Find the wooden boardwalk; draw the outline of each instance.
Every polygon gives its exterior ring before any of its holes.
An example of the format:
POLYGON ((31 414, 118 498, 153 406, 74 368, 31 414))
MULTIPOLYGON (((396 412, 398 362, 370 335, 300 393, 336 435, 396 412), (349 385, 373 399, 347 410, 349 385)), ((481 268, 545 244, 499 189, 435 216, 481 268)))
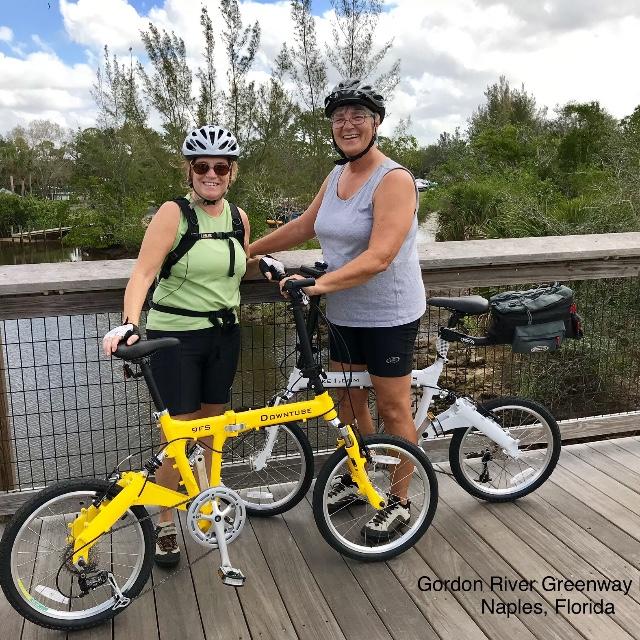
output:
MULTIPOLYGON (((265 520, 254 519, 231 548, 232 561, 249 577, 241 590, 223 586, 216 575, 215 553, 147 593, 111 623, 85 632, 70 634, 68 638, 100 640, 239 639, 456 640, 582 639, 605 640, 640 638, 640 439, 625 438, 564 447, 559 465, 549 481, 534 494, 514 504, 494 505, 482 504, 461 490, 448 475, 440 474, 440 502, 433 525, 415 548, 386 563, 364 564, 343 559, 323 541, 314 526, 310 507, 307 501, 283 516, 265 520), (476 586, 474 591, 421 592, 428 581, 458 578, 476 586), (557 584, 559 580, 592 581, 597 590, 585 592, 571 590, 572 583, 557 584), (625 580, 632 582, 628 594, 603 590, 625 580), (615 613, 588 613, 602 600, 614 607, 615 613), (568 599, 579 613, 556 612, 555 605, 568 599), (497 579, 512 580, 516 590, 498 590, 497 579), (507 603, 520 609, 514 613, 498 613, 507 603)), ((43 630, 22 620, 0 595, 2 639, 63 638, 65 634, 43 630)), ((183 548, 192 561, 203 549, 185 538, 183 548)), ((167 573, 154 569, 153 581, 158 584, 167 573)))

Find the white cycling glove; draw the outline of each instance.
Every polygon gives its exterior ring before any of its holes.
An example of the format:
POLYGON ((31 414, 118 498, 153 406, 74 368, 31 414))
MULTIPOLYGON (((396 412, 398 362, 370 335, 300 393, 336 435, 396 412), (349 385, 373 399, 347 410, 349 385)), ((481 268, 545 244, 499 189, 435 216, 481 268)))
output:
POLYGON ((107 332, 103 338, 103 349, 109 356, 112 352, 111 346, 114 342, 114 338, 118 338, 116 345, 134 335, 140 337, 140 332, 138 326, 132 323, 128 323, 114 328, 107 332))
POLYGON ((260 259, 259 264, 259 268, 261 272, 266 279, 281 280, 285 275, 285 268, 283 263, 267 254, 260 259), (267 274, 268 274, 272 277, 268 278, 267 274))

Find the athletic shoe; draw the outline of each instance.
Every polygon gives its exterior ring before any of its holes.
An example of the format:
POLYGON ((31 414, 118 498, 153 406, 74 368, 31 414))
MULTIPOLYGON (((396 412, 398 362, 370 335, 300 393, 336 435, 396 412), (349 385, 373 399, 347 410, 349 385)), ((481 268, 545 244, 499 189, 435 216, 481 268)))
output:
POLYGON ((156 528, 156 538, 155 563, 160 566, 169 568, 177 565, 180 560, 180 551, 177 542, 177 530, 174 522, 162 522, 156 528))
POLYGON ((392 538, 400 527, 409 523, 411 515, 410 512, 410 501, 403 505, 398 497, 394 495, 390 495, 388 504, 377 512, 361 529, 361 535, 366 539, 376 542, 386 542, 392 538))
POLYGON ((328 494, 327 503, 327 509, 330 515, 345 507, 365 504, 366 502, 358 492, 357 486, 352 480, 349 474, 344 474, 335 478, 328 494))

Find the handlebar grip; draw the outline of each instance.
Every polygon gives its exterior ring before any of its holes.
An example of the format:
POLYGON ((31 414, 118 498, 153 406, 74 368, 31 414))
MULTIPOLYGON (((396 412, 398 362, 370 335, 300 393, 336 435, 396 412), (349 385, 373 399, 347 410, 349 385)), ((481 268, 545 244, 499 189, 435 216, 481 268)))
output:
POLYGON ((316 282, 314 278, 306 278, 302 279, 295 279, 287 280, 284 285, 283 289, 288 292, 303 289, 301 288, 307 287, 314 286, 316 282))
POLYGON ((316 267, 312 267, 304 265, 302 265, 299 270, 301 274, 309 276, 314 278, 318 278, 326 274, 326 270, 321 270, 316 267))

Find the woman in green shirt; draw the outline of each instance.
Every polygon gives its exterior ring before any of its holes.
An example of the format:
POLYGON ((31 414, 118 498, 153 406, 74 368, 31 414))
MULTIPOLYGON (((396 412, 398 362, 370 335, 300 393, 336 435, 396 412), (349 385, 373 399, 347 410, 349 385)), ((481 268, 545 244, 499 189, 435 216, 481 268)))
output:
MULTIPOLYGON (((160 351, 151 359, 151 367, 160 392, 172 417, 183 420, 219 415, 230 398, 230 390, 237 366, 240 348, 240 333, 236 310, 240 302, 239 285, 245 271, 250 230, 247 215, 224 198, 237 173, 238 144, 234 136, 221 126, 204 125, 189 132, 182 147, 190 190, 187 197, 164 203, 154 216, 146 232, 124 296, 123 324, 107 333, 102 341, 105 354, 111 355, 122 340, 132 345, 139 337, 138 323, 148 289, 160 273, 146 324, 148 338, 174 336, 180 339, 180 347, 160 351), (192 246, 185 245, 183 237, 192 235, 195 230, 199 234, 192 246)), ((164 510, 159 517, 156 562, 162 566, 173 566, 179 562, 179 551, 173 510, 164 510)), ((175 489, 179 480, 171 460, 166 460, 155 476, 159 484, 175 489)))

